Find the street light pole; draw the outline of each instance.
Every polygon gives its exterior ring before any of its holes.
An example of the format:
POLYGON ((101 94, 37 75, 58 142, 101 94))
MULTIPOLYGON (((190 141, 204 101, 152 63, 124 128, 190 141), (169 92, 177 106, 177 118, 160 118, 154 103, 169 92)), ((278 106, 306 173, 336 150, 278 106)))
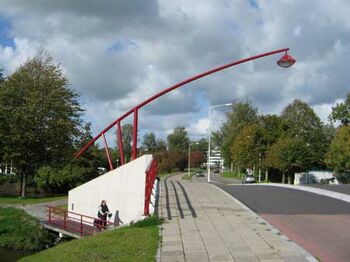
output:
POLYGON ((217 105, 209 106, 208 119, 209 119, 208 132, 209 132, 208 137, 208 157, 207 168, 208 172, 207 177, 207 182, 210 183, 210 178, 211 168, 210 164, 211 148, 211 125, 210 127, 211 119, 211 110, 214 108, 224 107, 228 106, 232 106, 234 104, 230 103, 225 103, 227 104, 221 104, 217 105))
POLYGON ((190 175, 190 159, 191 161, 190 154, 190 149, 191 145, 198 144, 198 142, 194 142, 196 143, 189 143, 188 152, 188 178, 190 175))

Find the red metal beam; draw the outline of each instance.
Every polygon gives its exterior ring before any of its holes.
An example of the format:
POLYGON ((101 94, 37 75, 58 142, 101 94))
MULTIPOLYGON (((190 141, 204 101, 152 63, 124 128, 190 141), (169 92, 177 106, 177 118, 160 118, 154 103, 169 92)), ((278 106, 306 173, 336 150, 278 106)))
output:
POLYGON ((138 123, 138 110, 136 107, 134 110, 133 128, 133 137, 132 154, 132 158, 134 161, 137 157, 137 141, 138 123))
POLYGON ((107 157, 110 169, 111 170, 115 169, 113 167, 113 166, 110 155, 107 142, 105 136, 103 132, 102 136, 105 148, 105 150, 107 157))
POLYGON ((121 126, 120 122, 117 122, 117 139, 119 151, 120 161, 120 165, 124 165, 125 163, 124 152, 123 148, 123 144, 122 133, 121 126))
POLYGON ((268 56, 283 52, 289 51, 289 48, 284 48, 273 51, 264 53, 250 57, 238 60, 215 68, 196 75, 167 88, 147 99, 125 113, 114 121, 103 130, 85 145, 80 151, 76 153, 75 158, 79 158, 81 154, 89 148, 99 138, 116 124, 134 112, 134 110, 137 110, 163 95, 171 91, 184 85, 206 76, 228 68, 233 66, 257 59, 268 56))

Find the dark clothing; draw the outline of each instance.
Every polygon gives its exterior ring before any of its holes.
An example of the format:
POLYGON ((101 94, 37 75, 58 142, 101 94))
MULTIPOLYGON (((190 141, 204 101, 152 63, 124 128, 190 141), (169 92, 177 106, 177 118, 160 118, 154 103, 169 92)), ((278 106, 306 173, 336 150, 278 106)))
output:
POLYGON ((101 225, 99 226, 103 229, 105 229, 107 224, 106 222, 107 220, 107 215, 109 212, 108 206, 106 205, 100 205, 99 207, 98 214, 97 214, 99 219, 101 219, 100 223, 101 225))

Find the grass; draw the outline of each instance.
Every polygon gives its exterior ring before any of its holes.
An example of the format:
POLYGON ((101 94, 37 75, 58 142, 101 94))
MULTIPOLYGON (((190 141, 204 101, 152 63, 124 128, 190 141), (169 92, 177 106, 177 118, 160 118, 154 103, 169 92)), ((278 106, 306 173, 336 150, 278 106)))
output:
POLYGON ((68 210, 68 203, 61 205, 54 206, 57 208, 64 210, 68 210))
POLYGON ((191 181, 193 176, 195 175, 194 171, 193 173, 190 173, 190 175, 187 174, 181 177, 183 179, 181 180, 186 180, 191 181))
POLYGON ((187 172, 186 175, 182 176, 182 180, 187 180, 191 181, 193 177, 196 173, 201 171, 203 172, 202 170, 197 168, 198 169, 192 168, 194 169, 191 169, 189 176, 187 172))
POLYGON ((48 202, 59 200, 67 198, 67 196, 63 196, 47 197, 29 197, 23 198, 15 196, 0 196, 0 204, 20 204, 24 205, 29 204, 34 204, 48 202))
POLYGON ((36 219, 32 217, 22 210, 14 208, 0 208, 0 247, 5 248, 21 250, 30 250, 34 251, 43 249, 46 245, 51 243, 49 236, 46 231, 41 229, 39 223, 36 219))
POLYGON ((158 226, 162 221, 156 217, 151 217, 127 227, 116 230, 103 232, 95 236, 87 237, 80 240, 73 240, 33 255, 22 258, 20 261, 26 262, 55 261, 141 261, 155 261, 159 239, 159 228, 158 226))
POLYGON ((221 173, 220 172, 220 176, 224 178, 233 178, 240 179, 242 178, 244 174, 240 174, 240 175, 230 171, 226 171, 221 173))

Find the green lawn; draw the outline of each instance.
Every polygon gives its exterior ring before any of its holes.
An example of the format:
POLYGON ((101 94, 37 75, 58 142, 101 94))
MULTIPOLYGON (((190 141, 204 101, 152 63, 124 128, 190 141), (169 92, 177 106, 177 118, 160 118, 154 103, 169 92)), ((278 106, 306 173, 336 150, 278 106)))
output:
POLYGON ((21 250, 39 250, 43 248, 51 242, 46 230, 42 230, 37 219, 32 217, 22 210, 14 208, 0 208, 0 247, 21 250))
POLYGON ((67 196, 63 196, 47 197, 31 197, 23 198, 15 196, 0 196, 0 204, 21 204, 25 205, 28 204, 32 204, 48 202, 59 200, 67 198, 67 196))
POLYGON ((242 175, 240 176, 237 174, 233 172, 229 171, 225 171, 225 172, 220 173, 220 176, 224 178, 232 178, 241 179, 241 176, 242 178, 244 174, 240 174, 242 175))
POLYGON ((73 240, 33 255, 22 258, 20 261, 26 262, 49 261, 128 261, 155 261, 159 239, 159 228, 160 220, 157 218, 151 217, 132 226, 123 228, 116 230, 101 233, 95 236, 88 237, 80 240, 73 240))

